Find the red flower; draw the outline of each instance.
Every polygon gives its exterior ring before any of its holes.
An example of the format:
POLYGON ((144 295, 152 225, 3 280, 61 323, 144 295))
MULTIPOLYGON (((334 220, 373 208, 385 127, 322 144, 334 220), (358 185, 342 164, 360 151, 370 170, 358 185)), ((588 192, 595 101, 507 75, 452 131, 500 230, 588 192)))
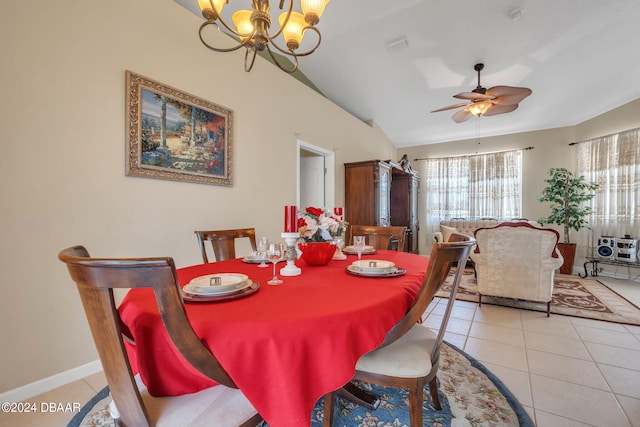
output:
POLYGON ((306 212, 317 217, 321 216, 323 213, 324 212, 323 209, 314 207, 307 207, 306 210, 306 212))

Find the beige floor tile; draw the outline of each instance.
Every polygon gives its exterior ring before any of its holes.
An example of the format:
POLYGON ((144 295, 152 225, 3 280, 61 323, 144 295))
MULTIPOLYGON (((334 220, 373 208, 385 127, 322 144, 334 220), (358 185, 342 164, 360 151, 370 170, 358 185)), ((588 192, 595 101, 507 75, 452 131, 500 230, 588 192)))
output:
POLYGON ((460 349, 463 349, 466 343, 467 337, 466 335, 454 334, 455 333, 445 332, 444 340, 460 349))
POLYGON ((578 334, 568 318, 564 316, 553 316, 548 318, 546 317, 540 318, 541 317, 523 319, 522 326, 524 330, 534 332, 542 333, 546 335, 577 339, 579 338, 578 334))
POLYGON ((623 325, 625 329, 637 337, 639 337, 640 335, 640 326, 632 325, 623 325))
POLYGON ((582 341, 578 339, 571 339, 558 336, 553 336, 543 333, 525 331, 524 334, 526 348, 571 357, 587 360, 592 360, 591 356, 582 341))
POLYGON ((633 370, 640 371, 640 351, 627 349, 600 344, 586 342, 585 345, 595 361, 599 363, 620 367, 633 370))
POLYGON ((636 399, 640 399, 640 371, 636 371, 613 366, 601 364, 599 367, 612 390, 616 394, 631 397, 636 399))
MULTIPOLYGON (((483 362, 482 364, 502 382, 523 406, 533 406, 529 376, 528 372, 513 369, 493 364, 494 363, 483 362)), ((533 413, 530 414, 533 420, 533 413)))
POLYGON ((102 371, 100 372, 92 375, 85 378, 84 379, 96 392, 96 393, 102 390, 107 384, 107 382, 103 372, 102 371))
POLYGON ((625 396, 617 396, 619 402, 630 420, 633 427, 640 427, 640 400, 632 398, 625 396))
POLYGON ((469 336, 482 339, 498 342, 515 346, 524 347, 524 336, 522 330, 491 324, 490 323, 474 322, 469 332, 469 336))
MULTIPOLYGON (((471 324, 470 320, 459 319, 450 317, 446 330, 447 332, 464 335, 468 334, 471 324)), ((423 321, 423 325, 428 327, 436 331, 440 329, 442 321, 443 316, 439 314, 432 313, 423 321)))
POLYGON ((452 308, 451 318, 455 318, 472 321, 475 313, 475 307, 465 307, 454 305, 453 310, 452 308))
POLYGON ((531 379, 533 399, 536 409, 592 425, 605 427, 614 426, 618 427, 629 426, 630 422, 615 398, 611 393, 596 389, 541 376, 532 374, 531 379))
POLYGON ((610 388, 595 362, 573 358, 535 350, 527 349, 529 372, 535 374, 599 389, 606 391, 611 391, 610 388))
POLYGON ((608 345, 621 348, 636 350, 640 350, 640 340, 632 334, 625 332, 621 332, 611 331, 595 328, 580 326, 576 326, 576 330, 584 342, 589 342, 608 345))
POLYGON ((485 340, 469 337, 463 350, 480 361, 491 363, 501 366, 523 371, 527 371, 527 365, 525 349, 521 347, 513 346, 493 341, 485 340))
POLYGON ((611 322, 601 321, 593 319, 580 318, 574 317, 576 318, 569 317, 570 321, 573 325, 580 326, 585 326, 594 328, 599 329, 603 329, 612 331, 625 332, 629 331, 621 324, 611 322))
POLYGON ((537 427, 593 427, 593 424, 588 424, 573 420, 553 414, 552 414, 536 409, 535 412, 535 423, 537 427))
POLYGON ((516 309, 485 304, 477 309, 475 314, 474 321, 494 324, 507 327, 520 329, 522 328, 521 321, 520 310, 516 309))

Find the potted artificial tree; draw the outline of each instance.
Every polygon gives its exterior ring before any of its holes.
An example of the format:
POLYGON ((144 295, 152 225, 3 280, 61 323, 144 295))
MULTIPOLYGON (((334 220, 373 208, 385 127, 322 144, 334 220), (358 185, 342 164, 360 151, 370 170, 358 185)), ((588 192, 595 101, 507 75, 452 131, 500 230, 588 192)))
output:
POLYGON ((554 224, 563 226, 563 242, 558 244, 558 248, 564 259, 564 263, 560 268, 560 274, 572 274, 576 248, 576 243, 570 243, 570 229, 579 230, 588 226, 585 218, 591 211, 591 207, 582 205, 595 197, 594 191, 598 188, 598 184, 585 182, 584 175, 576 178, 573 173, 564 168, 550 168, 549 173, 549 178, 545 180, 546 186, 538 200, 551 203, 551 213, 548 217, 539 219, 540 223, 554 224))

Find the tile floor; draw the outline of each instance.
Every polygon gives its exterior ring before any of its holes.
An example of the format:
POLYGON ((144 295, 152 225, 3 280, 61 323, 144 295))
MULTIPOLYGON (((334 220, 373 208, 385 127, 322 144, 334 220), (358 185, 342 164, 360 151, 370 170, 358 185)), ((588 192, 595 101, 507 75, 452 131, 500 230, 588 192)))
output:
MULTIPOLYGON (((556 315, 547 318, 544 313, 487 305, 480 308, 474 303, 456 301, 445 339, 479 360, 501 380, 524 406, 538 427, 570 427, 587 426, 620 427, 627 426, 640 427, 640 326, 631 326, 556 315)), ((86 402, 106 384, 104 376, 100 373, 32 398, 29 402, 86 402)), ((65 426, 74 414, 65 413, 13 414, 0 413, 0 426, 42 427, 65 426)), ((609 279, 600 275, 600 279, 640 307, 640 283, 633 281, 609 279)), ((425 325, 437 324, 445 305, 443 300, 436 300, 426 312, 425 325)))

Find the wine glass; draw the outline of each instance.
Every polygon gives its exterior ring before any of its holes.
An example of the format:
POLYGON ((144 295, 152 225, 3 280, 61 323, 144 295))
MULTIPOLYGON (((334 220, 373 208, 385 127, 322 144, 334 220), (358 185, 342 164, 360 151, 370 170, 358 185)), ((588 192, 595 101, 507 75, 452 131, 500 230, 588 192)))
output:
POLYGON ((263 260, 257 267, 264 268, 268 267, 268 264, 264 261, 265 258, 266 260, 266 254, 269 242, 269 241, 268 237, 264 236, 263 236, 258 239, 257 244, 257 254, 259 257, 263 259, 263 260))
POLYGON ((353 238, 354 244, 354 248, 357 253, 358 257, 358 261, 359 259, 360 261, 362 252, 364 251, 366 246, 365 243, 365 237, 367 236, 354 236, 353 238))
POLYGON ((269 243, 267 251, 267 257, 273 264, 273 278, 266 283, 272 285, 279 285, 284 282, 278 278, 276 274, 276 265, 279 261, 283 259, 285 253, 285 249, 283 243, 269 243))
POLYGON ((342 249, 343 248, 345 243, 344 241, 344 237, 340 236, 336 236, 334 239, 335 245, 336 243, 337 250, 333 258, 334 259, 339 260, 343 260, 347 257, 343 254, 342 249))

